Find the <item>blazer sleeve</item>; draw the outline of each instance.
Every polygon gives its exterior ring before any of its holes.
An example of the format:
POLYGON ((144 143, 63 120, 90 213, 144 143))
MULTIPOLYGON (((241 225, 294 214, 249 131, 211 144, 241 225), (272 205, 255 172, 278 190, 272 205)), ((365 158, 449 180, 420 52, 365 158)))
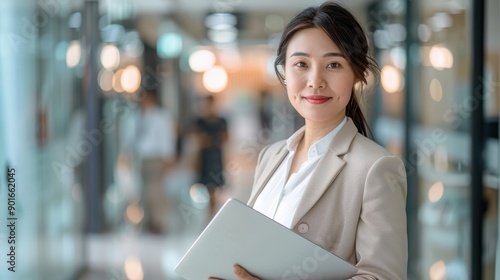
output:
POLYGON ((397 157, 391 155, 379 158, 369 170, 366 179, 364 189, 362 207, 356 235, 356 254, 358 273, 352 280, 371 279, 395 279, 402 280, 407 278, 407 260, 408 256, 406 217, 406 197, 407 191, 406 174, 403 162, 397 157))

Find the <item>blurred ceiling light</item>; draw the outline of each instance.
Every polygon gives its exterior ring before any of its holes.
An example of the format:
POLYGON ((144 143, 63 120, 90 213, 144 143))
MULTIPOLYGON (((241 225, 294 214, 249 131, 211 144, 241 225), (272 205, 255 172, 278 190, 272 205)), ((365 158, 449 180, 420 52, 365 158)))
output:
POLYGON ((175 32, 168 32, 163 34, 158 38, 157 45, 157 51, 159 56, 163 58, 170 58, 177 57, 182 52, 183 43, 181 35, 175 32))
POLYGON ((437 79, 432 79, 431 83, 430 84, 430 94, 433 100, 437 102, 441 101, 442 99, 442 87, 440 81, 437 79))
POLYGON ((121 85, 121 78, 123 71, 123 69, 119 69, 113 76, 112 81, 112 86, 114 91, 120 93, 124 91, 121 85))
POLYGON ((390 40, 394 42, 400 42, 405 41, 406 37, 406 29, 402 24, 396 23, 394 24, 387 24, 385 27, 385 28, 390 36, 390 40))
POLYGON ((192 53, 189 57, 189 65, 192 71, 199 72, 203 72, 208 70, 212 68, 216 62, 216 58, 214 53, 208 50, 201 49, 203 50, 198 50, 192 53))
POLYGON ((448 7, 448 11, 452 14, 457 14, 463 12, 465 9, 463 5, 456 0, 450 0, 446 2, 446 3, 448 7))
POLYGON ((217 29, 217 30, 230 28, 231 27, 235 27, 237 24, 237 18, 234 14, 226 13, 214 13, 206 16, 204 22, 206 27, 210 29, 217 29))
POLYGON ((81 57, 81 46, 79 41, 78 40, 74 40, 70 42, 70 43, 66 53, 66 63, 68 68, 73 68, 77 66, 80 61, 81 57))
POLYGON ((105 69, 112 70, 116 69, 119 65, 120 61, 120 52, 118 48, 114 45, 110 44, 106 44, 101 50, 100 59, 102 65, 105 69))
POLYGON ((406 54, 403 48, 401 47, 395 47, 397 48, 392 48, 390 52, 390 56, 393 63, 396 67, 402 70, 406 68, 406 54))
POLYGON ((130 280, 143 280, 144 276, 144 274, 141 262, 137 257, 133 256, 129 256, 125 261, 124 268, 125 273, 127 278, 130 280))
POLYGON ((388 93, 395 93, 403 89, 404 83, 404 78, 399 70, 395 67, 391 65, 386 65, 382 68, 381 73, 381 83, 384 90, 388 93))
POLYGON ((441 280, 446 279, 446 265, 444 261, 440 260, 432 265, 429 270, 429 272, 430 280, 441 280))
POLYGON ((434 203, 438 201, 442 198, 444 191, 444 186, 442 182, 440 181, 438 181, 431 186, 428 192, 428 197, 430 201, 434 203))
POLYGON ((431 38, 432 34, 431 30, 428 25, 424 24, 419 24, 418 27, 418 35, 419 39, 423 42, 428 42, 431 38))
POLYGON ((224 30, 221 30, 211 29, 207 31, 207 35, 209 39, 210 40, 216 43, 228 43, 232 42, 236 40, 238 36, 238 31, 236 28, 232 27, 224 30))
POLYGON ((448 28, 452 26, 452 20, 451 16, 447 13, 443 12, 437 12, 439 13, 435 13, 433 17, 430 20, 432 24, 434 31, 439 31, 445 28, 448 28))
POLYGON ((120 79, 121 86, 125 92, 130 93, 134 93, 140 88, 141 82, 141 75, 140 71, 137 66, 133 65, 129 65, 124 69, 120 79))
POLYGON ((429 60, 431 64, 434 68, 438 70, 442 70, 446 68, 452 68, 453 64, 453 56, 451 52, 448 48, 436 45, 432 46, 429 52, 429 60))
POLYGON ((98 75, 98 83, 100 87, 103 91, 108 92, 113 90, 113 80, 114 72, 110 70, 102 69, 101 70, 98 75))
POLYGON ((204 86, 209 92, 216 93, 223 91, 227 86, 228 82, 228 76, 226 71, 223 67, 219 66, 214 66, 214 67, 203 74, 203 84, 204 86))
POLYGON ((266 16, 265 21, 265 25, 267 29, 268 30, 272 32, 280 31, 284 28, 285 22, 282 16, 274 14, 270 14, 266 16))

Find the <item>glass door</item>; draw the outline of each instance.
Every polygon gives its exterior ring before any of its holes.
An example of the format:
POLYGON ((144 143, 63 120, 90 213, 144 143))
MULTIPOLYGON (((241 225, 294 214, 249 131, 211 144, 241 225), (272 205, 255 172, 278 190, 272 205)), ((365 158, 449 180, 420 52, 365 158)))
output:
POLYGON ((375 96, 372 108, 376 112, 373 117, 375 139, 394 153, 404 158, 408 177, 408 191, 409 279, 469 279, 473 272, 471 264, 475 261, 472 257, 473 224, 471 192, 479 187, 472 178, 473 169, 479 166, 484 173, 482 177, 482 195, 485 207, 482 224, 482 272, 484 279, 493 279, 495 272, 495 261, 498 226, 498 172, 499 66, 499 43, 498 0, 486 1, 485 18, 485 39, 484 75, 478 84, 473 78, 473 47, 477 46, 472 31, 476 24, 473 20, 473 1, 412 1, 386 0, 375 3, 370 10, 370 29, 377 57, 381 70, 381 87, 375 96), (476 125, 484 128, 484 144, 472 146, 476 125), (484 151, 484 162, 474 165, 472 155, 475 150, 484 151), (484 115, 479 121, 471 121, 481 105, 484 109, 484 115), (480 89, 484 90, 484 97, 478 93, 480 89))

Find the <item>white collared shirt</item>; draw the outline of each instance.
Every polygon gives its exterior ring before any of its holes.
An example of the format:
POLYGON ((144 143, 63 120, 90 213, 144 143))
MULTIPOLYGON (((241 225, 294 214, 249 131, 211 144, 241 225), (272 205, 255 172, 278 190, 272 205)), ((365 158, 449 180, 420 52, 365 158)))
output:
POLYGON ((320 159, 326 152, 330 143, 335 136, 346 123, 348 118, 344 118, 344 120, 334 129, 311 146, 308 151, 308 159, 302 164, 297 172, 291 175, 287 182, 286 179, 298 145, 304 134, 305 127, 303 127, 293 134, 287 141, 287 148, 289 152, 287 156, 282 162, 270 179, 258 197, 253 208, 283 225, 287 227, 290 227, 296 211, 313 172, 317 165, 320 159))

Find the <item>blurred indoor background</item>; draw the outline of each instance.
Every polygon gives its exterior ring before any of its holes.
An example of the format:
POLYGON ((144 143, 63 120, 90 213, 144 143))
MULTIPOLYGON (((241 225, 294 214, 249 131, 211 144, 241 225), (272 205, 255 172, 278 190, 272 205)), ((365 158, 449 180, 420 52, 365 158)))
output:
MULTIPOLYGON (((179 279, 173 271, 175 265, 211 218, 209 189, 198 180, 199 150, 204 144, 203 138, 197 137, 196 120, 206 114, 205 96, 214 96, 216 113, 227 121, 227 140, 222 145, 224 169, 214 174, 224 185, 213 194, 216 209, 230 196, 246 201, 250 192, 258 151, 268 143, 289 137, 302 123, 292 109, 272 67, 278 40, 285 23, 300 9, 323 2, 316 0, 1 0, 0 9, 0 279, 42 280, 93 279, 116 280, 179 279), (159 128, 149 130, 165 138, 160 167, 159 193, 150 198, 161 198, 161 228, 150 227, 145 223, 152 217, 142 178, 140 134, 149 127, 143 125, 145 92, 151 92, 158 102, 159 128), (9 180, 15 180, 15 189, 7 188, 9 180), (8 227, 15 220, 15 231, 8 227)), ((499 182, 500 56, 500 0, 382 0, 341 1, 359 18, 372 43, 372 50, 381 69, 381 78, 363 98, 374 139, 405 161, 408 175, 408 218, 409 256, 408 279, 500 279, 498 190, 499 182)), ((154 155, 154 150, 146 145, 144 149, 154 155)))

